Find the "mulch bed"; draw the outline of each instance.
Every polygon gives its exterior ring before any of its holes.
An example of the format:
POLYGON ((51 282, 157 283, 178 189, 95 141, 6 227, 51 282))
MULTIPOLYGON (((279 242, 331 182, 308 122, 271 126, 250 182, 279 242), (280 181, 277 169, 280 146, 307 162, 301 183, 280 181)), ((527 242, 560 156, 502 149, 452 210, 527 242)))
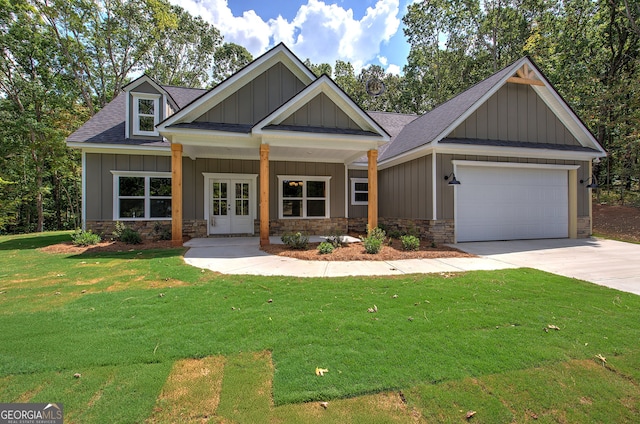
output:
POLYGON ((317 250, 318 243, 309 243, 307 250, 293 250, 282 244, 274 244, 265 247, 261 249, 270 254, 295 258, 305 260, 334 261, 377 261, 411 259, 426 259, 441 258, 464 257, 475 257, 475 255, 468 254, 457 249, 442 245, 434 247, 421 245, 420 249, 416 251, 404 251, 400 241, 393 239, 392 244, 383 246, 381 250, 378 254, 367 254, 362 243, 350 243, 346 246, 335 249, 331 254, 320 254, 317 250))

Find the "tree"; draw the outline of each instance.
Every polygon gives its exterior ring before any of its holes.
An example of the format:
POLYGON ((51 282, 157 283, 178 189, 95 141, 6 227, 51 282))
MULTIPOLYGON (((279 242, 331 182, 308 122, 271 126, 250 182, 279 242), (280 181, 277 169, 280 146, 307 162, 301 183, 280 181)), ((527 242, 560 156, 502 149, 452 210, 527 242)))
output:
MULTIPOLYGON (((213 57, 225 48, 220 48, 222 38, 218 30, 200 17, 194 17, 179 6, 171 6, 171 13, 176 16, 178 21, 177 25, 166 28, 163 35, 152 47, 149 53, 149 58, 145 60, 145 73, 149 75, 162 84, 205 88, 209 83, 213 57)), ((239 50, 239 57, 235 58, 241 62, 246 58, 244 52, 248 55, 248 62, 251 58, 247 51, 239 50)))
POLYGON ((0 44, 3 50, 0 60, 0 115, 2 122, 0 129, 0 139, 4 164, 0 177, 5 182, 13 183, 4 195, 2 201, 12 205, 19 205, 17 220, 28 229, 32 219, 32 206, 35 202, 35 231, 44 230, 44 199, 50 188, 47 182, 52 163, 67 155, 64 139, 65 133, 60 127, 61 113, 74 101, 75 93, 69 85, 65 67, 58 59, 56 43, 49 37, 45 26, 36 10, 23 0, 4 3, 0 16, 0 44))
POLYGON ((225 43, 214 52, 213 63, 213 75, 212 80, 215 84, 221 82, 242 68, 250 63, 253 59, 252 55, 242 46, 232 43, 225 43))
POLYGON ((132 73, 143 71, 149 63, 153 48, 164 40, 165 31, 178 28, 178 18, 172 11, 166 0, 31 0, 38 11, 48 24, 51 35, 56 42, 87 107, 93 114, 111 100, 122 88, 132 73))

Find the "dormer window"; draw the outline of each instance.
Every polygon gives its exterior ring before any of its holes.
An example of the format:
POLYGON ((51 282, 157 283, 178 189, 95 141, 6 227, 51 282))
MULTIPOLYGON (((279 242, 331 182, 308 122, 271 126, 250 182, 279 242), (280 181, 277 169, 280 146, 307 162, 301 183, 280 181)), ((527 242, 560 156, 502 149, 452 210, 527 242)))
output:
POLYGON ((158 124, 160 116, 160 95, 154 94, 132 93, 133 109, 133 135, 148 136, 159 136, 155 126, 158 124))

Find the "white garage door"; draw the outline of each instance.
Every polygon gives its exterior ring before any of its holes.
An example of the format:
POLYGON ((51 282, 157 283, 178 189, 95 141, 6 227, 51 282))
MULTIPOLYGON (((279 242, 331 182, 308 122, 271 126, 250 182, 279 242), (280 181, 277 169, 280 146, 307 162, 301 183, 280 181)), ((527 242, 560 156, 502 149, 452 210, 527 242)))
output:
POLYGON ((568 237, 568 170, 529 168, 467 166, 458 165, 455 176, 461 181, 461 185, 456 186, 456 241, 475 241, 556 238, 568 237))

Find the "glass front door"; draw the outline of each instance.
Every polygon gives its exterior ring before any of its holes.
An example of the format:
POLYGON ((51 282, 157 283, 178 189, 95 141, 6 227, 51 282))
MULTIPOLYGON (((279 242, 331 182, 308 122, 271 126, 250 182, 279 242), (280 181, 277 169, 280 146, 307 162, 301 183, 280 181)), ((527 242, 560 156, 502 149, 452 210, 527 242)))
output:
POLYGON ((212 179, 210 183, 210 201, 209 234, 246 234, 253 233, 253 224, 250 193, 251 193, 251 180, 232 180, 212 179))

